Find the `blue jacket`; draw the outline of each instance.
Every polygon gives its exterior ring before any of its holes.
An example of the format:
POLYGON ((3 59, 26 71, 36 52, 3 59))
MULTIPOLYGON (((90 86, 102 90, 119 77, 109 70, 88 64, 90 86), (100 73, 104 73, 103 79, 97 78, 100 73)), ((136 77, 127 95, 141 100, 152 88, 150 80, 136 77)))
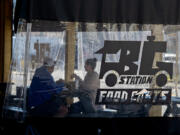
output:
POLYGON ((56 84, 52 76, 43 65, 42 67, 41 67, 37 69, 36 70, 31 83, 28 93, 28 107, 36 107, 42 104, 51 99, 51 97, 55 94, 57 94, 61 92, 64 86, 64 84, 63 83, 59 85, 56 84))

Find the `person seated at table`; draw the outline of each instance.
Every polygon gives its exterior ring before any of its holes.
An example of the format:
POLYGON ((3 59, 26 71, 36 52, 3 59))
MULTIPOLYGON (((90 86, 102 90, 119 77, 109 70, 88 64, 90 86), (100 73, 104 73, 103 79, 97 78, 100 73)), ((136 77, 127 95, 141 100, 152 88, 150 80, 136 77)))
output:
POLYGON ((87 59, 84 67, 87 72, 83 81, 78 75, 74 74, 70 77, 75 78, 75 80, 79 80, 79 89, 74 92, 78 94, 75 94, 79 97, 80 101, 76 103, 72 104, 69 110, 69 114, 80 113, 93 113, 99 110, 101 110, 103 109, 102 105, 95 105, 95 101, 97 90, 100 86, 100 82, 98 73, 95 71, 94 71, 96 66, 97 60, 96 58, 91 58, 93 59, 87 59))
POLYGON ((55 62, 50 58, 45 58, 44 61, 43 65, 40 68, 36 69, 35 73, 32 80, 30 87, 28 91, 28 103, 27 105, 30 115, 35 116, 52 116, 60 114, 65 115, 67 112, 65 100, 58 95, 64 92, 61 91, 63 91, 64 83, 63 83, 59 81, 56 83, 53 78, 51 74, 54 70, 55 62))

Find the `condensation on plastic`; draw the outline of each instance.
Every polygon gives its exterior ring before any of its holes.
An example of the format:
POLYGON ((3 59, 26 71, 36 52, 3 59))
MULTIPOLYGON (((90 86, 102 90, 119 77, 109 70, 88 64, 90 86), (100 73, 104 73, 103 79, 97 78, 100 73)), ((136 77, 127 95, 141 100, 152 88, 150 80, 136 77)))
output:
MULTIPOLYGON (((65 75, 65 57, 66 33, 65 29, 66 23, 62 22, 56 24, 60 24, 57 27, 50 23, 52 22, 41 23, 44 21, 36 21, 36 25, 32 26, 30 34, 29 49, 25 48, 27 40, 27 22, 19 21, 18 31, 14 38, 13 51, 12 49, 13 54, 11 67, 11 71, 9 79, 12 84, 7 87, 4 105, 4 110, 3 117, 12 117, 16 119, 22 120, 23 118, 20 112, 26 112, 25 104, 26 99, 26 95, 24 95, 25 87, 29 87, 33 77, 35 70, 42 65, 43 58, 47 56, 53 58, 56 63, 55 69, 53 73, 54 80, 58 80, 60 78, 64 79, 65 75), (7 108, 11 108, 13 110, 18 113, 10 114, 6 112, 7 108), (24 83, 25 79, 25 75, 27 80, 27 84, 24 83), (25 67, 25 62, 29 66, 25 67), (26 57, 27 61, 24 61, 26 57), (27 71, 27 74, 24 72, 27 71)), ((104 46, 104 40, 114 40, 121 41, 119 40, 129 41, 147 41, 147 36, 154 35, 160 41, 167 41, 167 50, 166 55, 162 54, 162 59, 165 61, 174 63, 173 79, 169 81, 165 88, 173 88, 172 96, 179 96, 179 85, 180 79, 179 74, 180 60, 179 62, 180 40, 180 26, 176 25, 172 26, 166 25, 154 25, 124 24, 110 24, 88 23, 79 23, 76 26, 76 50, 75 69, 75 73, 79 75, 83 79, 86 73, 84 67, 86 59, 94 57, 98 59, 97 64, 96 71, 100 74, 101 57, 103 57, 99 54, 95 54, 95 52, 104 46)), ((106 61, 111 62, 115 62, 119 60, 119 53, 111 55, 107 55, 106 61)), ((101 88, 105 87, 103 79, 101 81, 101 88)), ((162 114, 165 113, 163 109, 162 114)))
MULTIPOLYGON (((178 25, 152 25, 124 24, 99 24, 85 23, 87 24, 82 23, 80 26, 79 30, 77 33, 78 62, 77 63, 78 67, 77 72, 82 78, 86 75, 84 67, 85 61, 86 59, 95 57, 98 59, 96 71, 99 73, 100 71, 101 59, 101 55, 94 53, 104 46, 104 42, 105 40, 134 41, 147 41, 147 36, 153 35, 156 39, 154 40, 159 41, 166 41, 167 43, 167 48, 166 53, 162 53, 162 61, 167 62, 173 62, 173 78, 167 87, 167 84, 166 86, 167 88, 172 87, 173 89, 173 96, 179 96, 179 91, 178 84, 180 79, 179 75, 178 77, 180 66, 179 55, 180 47, 179 49, 180 36, 180 32, 177 31, 180 30, 180 26, 178 25)), ((106 62, 115 62, 119 60, 119 55, 118 53, 116 54, 106 55, 106 62)), ((132 86, 128 86, 129 89, 132 86)), ((138 65, 141 63, 137 63, 138 65)))
POLYGON ((9 82, 13 83, 7 87, 5 99, 4 104, 4 110, 3 117, 17 117, 14 119, 22 120, 24 119, 23 114, 26 113, 26 88, 29 88, 30 85, 34 74, 36 69, 43 65, 43 59, 46 57, 54 58, 53 59, 56 63, 55 68, 53 74, 54 80, 56 80, 60 78, 64 79, 65 54, 65 33, 64 31, 54 32, 35 32, 31 31, 29 37, 29 46, 30 47, 26 48, 27 36, 28 33, 26 29, 27 29, 27 23, 23 22, 19 22, 18 31, 15 37, 12 52, 12 57, 11 72, 9 78, 9 82), (10 112, 5 110, 10 110, 15 113, 14 114, 10 114, 8 113, 10 112))

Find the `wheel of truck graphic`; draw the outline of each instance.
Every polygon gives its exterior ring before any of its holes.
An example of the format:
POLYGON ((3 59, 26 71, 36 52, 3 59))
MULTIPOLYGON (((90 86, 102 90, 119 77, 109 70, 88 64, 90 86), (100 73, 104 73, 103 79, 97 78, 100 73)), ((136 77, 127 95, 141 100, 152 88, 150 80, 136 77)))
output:
POLYGON ((160 72, 156 73, 155 77, 156 85, 160 87, 164 86, 167 82, 169 77, 171 76, 165 71, 158 71, 160 72))
POLYGON ((118 81, 119 75, 115 70, 111 70, 107 72, 106 72, 105 76, 104 79, 105 77, 105 82, 107 86, 112 87, 116 85, 118 81))

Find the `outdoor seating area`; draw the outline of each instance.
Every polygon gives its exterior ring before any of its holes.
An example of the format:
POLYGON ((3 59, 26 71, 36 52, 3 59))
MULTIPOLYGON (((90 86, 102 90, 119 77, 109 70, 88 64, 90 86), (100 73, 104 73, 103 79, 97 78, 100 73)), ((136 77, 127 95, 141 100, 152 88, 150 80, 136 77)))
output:
POLYGON ((66 133, 72 131, 74 135, 78 128, 82 135, 89 133, 92 135, 111 135, 122 134, 122 131, 129 132, 134 135, 137 130, 139 135, 144 130, 143 135, 155 133, 157 131, 169 134, 180 134, 179 124, 180 116, 180 18, 179 10, 180 4, 179 0, 148 0, 146 1, 138 0, 51 0, 1 0, 0 3, 0 110, 0 133, 7 131, 6 135, 16 134, 19 129, 18 135, 22 134, 29 135, 42 135, 49 131, 53 135, 56 130, 60 135, 62 130, 66 133))

